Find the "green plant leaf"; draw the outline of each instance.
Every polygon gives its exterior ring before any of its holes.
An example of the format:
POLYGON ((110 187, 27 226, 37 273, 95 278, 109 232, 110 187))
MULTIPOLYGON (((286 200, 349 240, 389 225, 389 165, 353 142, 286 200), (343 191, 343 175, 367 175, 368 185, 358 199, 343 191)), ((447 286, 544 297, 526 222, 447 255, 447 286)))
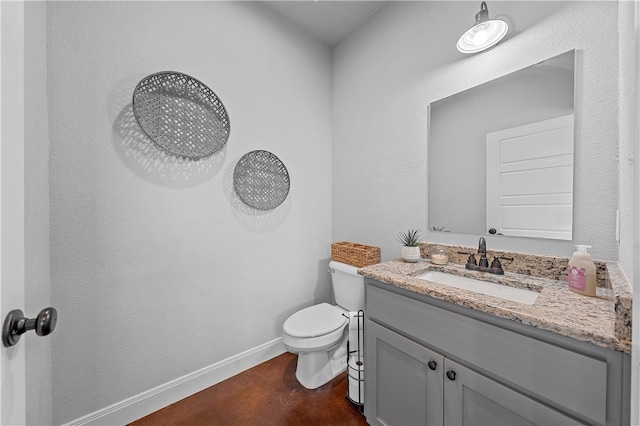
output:
POLYGON ((397 239, 402 245, 407 246, 414 247, 420 245, 420 231, 416 229, 409 229, 408 231, 399 233, 397 239))

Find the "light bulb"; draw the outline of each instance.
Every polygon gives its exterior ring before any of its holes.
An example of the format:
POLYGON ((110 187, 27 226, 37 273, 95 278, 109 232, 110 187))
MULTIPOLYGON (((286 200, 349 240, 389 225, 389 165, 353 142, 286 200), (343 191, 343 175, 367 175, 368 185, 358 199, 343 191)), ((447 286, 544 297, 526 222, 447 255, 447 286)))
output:
POLYGON ((480 46, 484 44, 487 40, 489 36, 488 32, 484 29, 480 29, 480 30, 476 32, 473 38, 472 43, 476 46, 480 46))

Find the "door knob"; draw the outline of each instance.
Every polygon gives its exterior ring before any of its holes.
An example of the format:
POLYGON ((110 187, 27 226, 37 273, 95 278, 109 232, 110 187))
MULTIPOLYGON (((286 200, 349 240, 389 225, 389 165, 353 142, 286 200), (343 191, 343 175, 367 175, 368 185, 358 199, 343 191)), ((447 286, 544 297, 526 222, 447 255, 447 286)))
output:
POLYGON ((432 360, 427 363, 428 367, 432 370, 435 370, 437 367, 437 362, 432 360))
POLYGON ((452 370, 446 372, 446 375, 449 380, 454 381, 456 377, 456 372, 452 370))
POLYGON ((10 311, 5 319, 2 332, 2 340, 5 347, 9 347, 15 345, 19 340, 22 334, 30 330, 35 330, 37 335, 42 336, 48 335, 55 330, 57 319, 57 310, 51 306, 40 311, 36 318, 26 318, 20 309, 10 311))

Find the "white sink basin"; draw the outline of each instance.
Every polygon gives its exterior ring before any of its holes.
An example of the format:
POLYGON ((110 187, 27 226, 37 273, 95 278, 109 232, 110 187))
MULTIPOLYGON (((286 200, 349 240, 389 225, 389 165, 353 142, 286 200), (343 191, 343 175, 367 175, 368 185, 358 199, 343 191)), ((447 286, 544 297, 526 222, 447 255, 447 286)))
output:
POLYGON ((448 286, 466 290, 529 305, 533 305, 540 294, 536 291, 517 288, 508 286, 445 273, 437 271, 430 271, 416 277, 417 278, 448 286))

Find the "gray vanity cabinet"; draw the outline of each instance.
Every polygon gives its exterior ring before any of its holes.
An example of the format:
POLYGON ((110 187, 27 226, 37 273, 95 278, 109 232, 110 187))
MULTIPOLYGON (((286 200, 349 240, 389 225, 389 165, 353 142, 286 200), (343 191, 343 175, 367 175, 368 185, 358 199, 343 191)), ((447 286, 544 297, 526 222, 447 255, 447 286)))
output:
POLYGON ((375 395, 375 402, 366 401, 365 408, 368 422, 373 425, 452 425, 477 425, 508 426, 537 424, 550 425, 562 425, 581 424, 574 420, 447 358, 446 357, 369 320, 366 325, 367 333, 366 366, 375 369, 367 377, 365 395, 375 395))
POLYGON ((473 425, 512 426, 521 425, 577 425, 581 423, 526 396, 484 376, 449 359, 445 359, 444 412, 444 425, 449 426, 473 425))
POLYGON ((601 424, 612 425, 629 424, 630 355, 571 339, 432 298, 366 278, 365 371, 365 416, 371 425, 456 425, 469 424, 512 425, 601 424))
POLYGON ((392 331, 369 320, 365 326, 368 345, 365 350, 366 364, 375 366, 375 374, 367 374, 365 395, 375 395, 376 401, 373 411, 368 409, 372 407, 366 400, 365 407, 368 424, 400 425, 443 425, 443 381, 444 357, 392 331))

